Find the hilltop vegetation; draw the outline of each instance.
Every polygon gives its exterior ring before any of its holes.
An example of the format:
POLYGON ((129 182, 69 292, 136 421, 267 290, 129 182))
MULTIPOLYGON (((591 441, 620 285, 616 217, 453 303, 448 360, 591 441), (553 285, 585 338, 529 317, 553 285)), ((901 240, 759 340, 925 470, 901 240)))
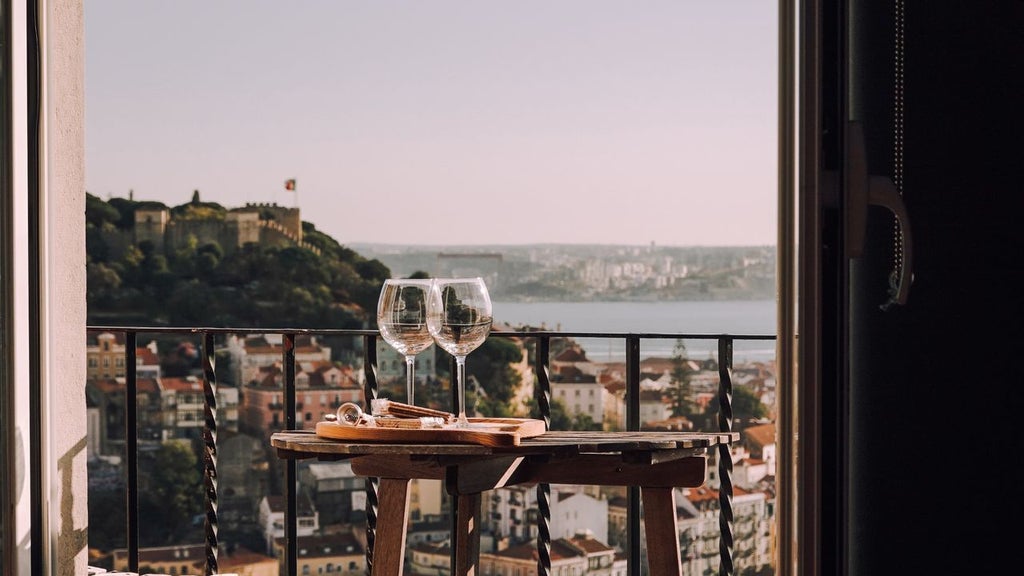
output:
POLYGON ((194 236, 172 249, 161 250, 149 239, 114 250, 103 231, 130 231, 134 225, 134 213, 138 208, 167 209, 176 220, 224 220, 227 209, 215 203, 200 202, 197 195, 188 203, 170 208, 161 203, 115 198, 105 201, 87 193, 87 285, 88 323, 99 325, 133 325, 338 328, 364 328, 371 319, 382 282, 392 273, 381 261, 364 258, 315 228, 311 223, 302 222, 303 242, 318 249, 320 253, 298 246, 265 246, 252 242, 231 251, 213 241, 200 243, 194 236))

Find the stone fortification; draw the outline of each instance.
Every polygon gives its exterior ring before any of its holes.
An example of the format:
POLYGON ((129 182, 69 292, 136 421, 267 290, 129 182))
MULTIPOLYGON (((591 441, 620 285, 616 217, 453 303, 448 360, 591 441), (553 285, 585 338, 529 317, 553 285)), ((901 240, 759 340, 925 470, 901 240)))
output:
POLYGON ((119 258, 130 245, 136 246, 145 241, 150 242, 159 253, 170 254, 184 246, 194 238, 199 246, 211 243, 217 243, 226 255, 248 244, 285 247, 290 246, 302 247, 319 254, 319 249, 304 242, 299 208, 280 207, 275 203, 248 203, 243 207, 228 210, 222 219, 175 219, 167 208, 140 208, 135 211, 133 230, 112 230, 103 232, 112 258, 119 258))

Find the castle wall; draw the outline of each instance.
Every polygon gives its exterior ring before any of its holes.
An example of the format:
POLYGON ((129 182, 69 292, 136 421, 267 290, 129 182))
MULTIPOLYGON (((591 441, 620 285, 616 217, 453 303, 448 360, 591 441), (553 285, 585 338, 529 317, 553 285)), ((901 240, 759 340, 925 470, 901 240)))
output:
POLYGON ((263 211, 273 214, 275 222, 288 234, 295 238, 294 243, 302 243, 302 230, 300 212, 299 208, 289 208, 280 206, 275 203, 271 204, 262 203, 248 203, 245 208, 251 208, 257 211, 263 211))
POLYGON ((105 230, 100 233, 107 246, 110 260, 115 261, 123 257, 128 247, 147 240, 153 243, 158 252, 169 255, 187 243, 190 236, 195 236, 198 246, 213 242, 217 243, 225 254, 230 254, 248 243, 255 243, 265 246, 300 246, 320 255, 320 250, 303 242, 300 212, 298 208, 287 208, 271 204, 251 203, 242 208, 232 210, 227 213, 224 220, 172 220, 168 210, 136 210, 134 230, 129 231, 105 230), (260 212, 272 213, 276 220, 259 220, 260 212))
POLYGON ((187 244, 190 236, 194 236, 198 242, 197 247, 210 243, 217 243, 227 252, 233 247, 225 246, 222 234, 225 228, 224 222, 211 220, 186 220, 184 221, 171 221, 167 228, 166 242, 167 253, 171 253, 187 244))
POLYGON ((137 245, 145 241, 151 241, 158 252, 165 251, 165 233, 168 225, 169 217, 169 212, 166 210, 148 210, 140 209, 135 211, 134 218, 134 243, 137 245))

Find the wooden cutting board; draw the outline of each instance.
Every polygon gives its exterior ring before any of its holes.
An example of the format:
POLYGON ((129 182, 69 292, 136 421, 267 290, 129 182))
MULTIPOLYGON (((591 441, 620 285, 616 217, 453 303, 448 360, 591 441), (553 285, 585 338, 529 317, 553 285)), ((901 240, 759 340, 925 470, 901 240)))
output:
POLYGON ((538 436, 545 432, 544 420, 515 418, 484 418, 470 417, 468 428, 458 428, 448 424, 442 428, 418 428, 376 427, 361 425, 342 424, 334 421, 319 421, 316 426, 316 435, 329 439, 387 443, 467 443, 498 447, 505 446, 517 446, 522 438, 538 436))

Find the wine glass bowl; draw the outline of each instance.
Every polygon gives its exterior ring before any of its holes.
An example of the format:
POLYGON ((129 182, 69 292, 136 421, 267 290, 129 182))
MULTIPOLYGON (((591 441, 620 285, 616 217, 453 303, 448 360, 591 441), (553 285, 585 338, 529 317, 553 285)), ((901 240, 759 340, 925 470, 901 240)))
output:
POLYGON ((382 287, 378 302, 377 323, 382 338, 394 349, 405 358, 407 370, 407 401, 410 405, 414 404, 415 364, 416 355, 430 347, 434 340, 427 326, 428 303, 432 282, 428 279, 387 279, 382 287))
POLYGON ((465 359, 468 354, 479 347, 488 337, 492 323, 492 306, 488 291, 481 277, 471 278, 453 278, 435 279, 431 289, 428 307, 427 321, 428 329, 436 344, 455 358, 457 367, 458 407, 459 413, 456 426, 468 426, 465 399, 465 359))

